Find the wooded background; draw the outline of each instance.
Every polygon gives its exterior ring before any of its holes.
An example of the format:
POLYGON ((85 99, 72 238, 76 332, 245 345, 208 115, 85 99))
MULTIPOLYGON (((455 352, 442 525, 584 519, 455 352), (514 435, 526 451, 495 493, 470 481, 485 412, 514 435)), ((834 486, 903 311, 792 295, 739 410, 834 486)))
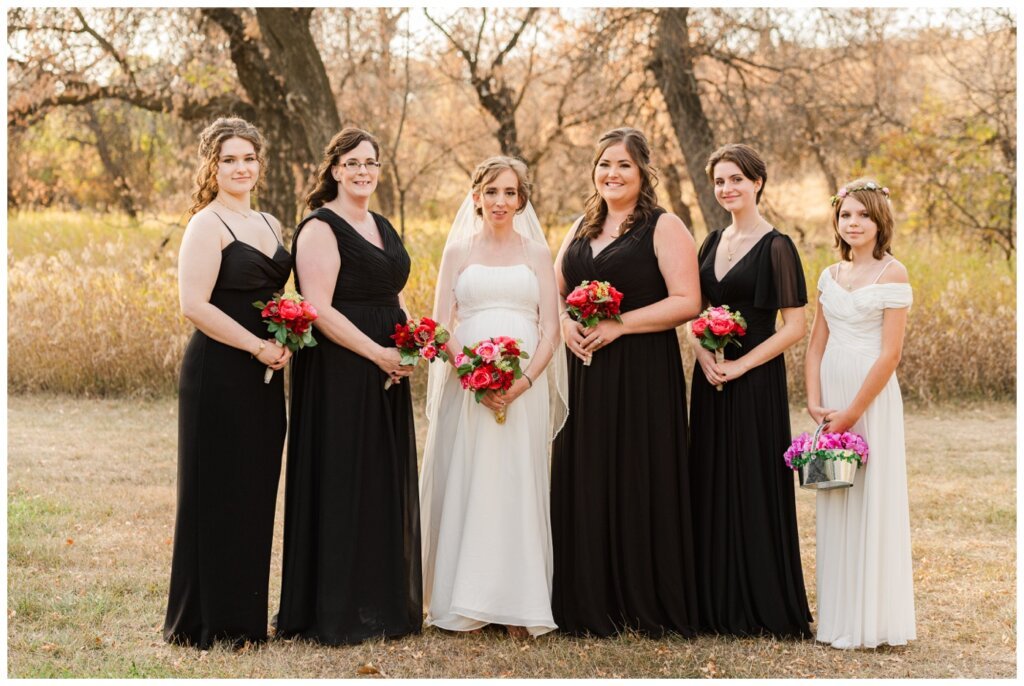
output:
POLYGON ((268 139, 268 166, 258 205, 293 227, 322 147, 344 125, 360 125, 380 137, 383 166, 375 203, 405 233, 411 220, 449 217, 466 191, 469 173, 479 160, 499 152, 521 157, 531 166, 536 185, 535 205, 548 226, 563 226, 580 212, 590 191, 589 168, 593 145, 602 130, 628 124, 648 133, 660 175, 660 201, 700 231, 726 223, 702 169, 709 152, 722 143, 744 141, 758 148, 770 163, 764 208, 769 218, 800 241, 829 238, 821 223, 836 185, 866 171, 892 187, 903 230, 982 242, 1011 259, 1015 251, 1016 123, 1016 22, 1012 9, 804 9, 670 8, 565 10, 536 8, 435 10, 393 8, 9 9, 8 197, 10 209, 49 207, 125 212, 130 218, 164 216, 181 225, 193 178, 197 132, 217 116, 236 114, 257 123, 268 139))

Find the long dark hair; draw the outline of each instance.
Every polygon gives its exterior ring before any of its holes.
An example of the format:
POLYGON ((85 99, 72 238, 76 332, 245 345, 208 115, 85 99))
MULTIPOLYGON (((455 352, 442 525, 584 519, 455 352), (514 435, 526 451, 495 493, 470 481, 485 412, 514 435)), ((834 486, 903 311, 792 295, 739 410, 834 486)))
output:
POLYGON ((622 225, 619 235, 623 235, 634 227, 645 224, 660 208, 655 190, 658 180, 656 169, 650 164, 650 149, 647 139, 641 131, 628 127, 622 127, 605 132, 598 141, 592 163, 591 180, 595 187, 594 193, 587 199, 583 219, 576 234, 576 238, 584 237, 590 240, 600 235, 608 212, 607 204, 598 191, 594 179, 595 172, 602 155, 608 147, 618 144, 624 144, 628 153, 637 166, 641 176, 640 192, 635 208, 622 225))
POLYGON ((316 173, 316 180, 313 190, 309 192, 305 198, 305 202, 310 209, 316 209, 337 197, 338 193, 338 183, 334 178, 331 171, 332 167, 338 164, 341 156, 357 147, 361 142, 366 141, 370 142, 379 161, 380 147, 376 138, 371 134, 361 129, 353 127, 346 127, 332 138, 325 148, 316 173))

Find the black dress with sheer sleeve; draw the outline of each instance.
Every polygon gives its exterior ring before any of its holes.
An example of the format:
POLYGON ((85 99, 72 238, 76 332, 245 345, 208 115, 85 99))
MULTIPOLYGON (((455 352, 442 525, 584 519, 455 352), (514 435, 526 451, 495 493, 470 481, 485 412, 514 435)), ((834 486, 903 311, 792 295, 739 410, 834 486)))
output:
MULTIPOLYGON (((179 379, 179 418, 176 516, 169 598, 163 634, 166 641, 207 649, 217 639, 237 644, 267 640, 268 591, 274 518, 286 426, 283 372, 275 372, 269 385, 263 382, 266 367, 247 352, 224 344, 197 330, 186 347, 179 379)), ((270 337, 254 301, 266 301, 285 286, 292 268, 292 257, 279 242, 272 258, 236 238, 222 250, 219 272, 209 301, 260 339, 270 337)))
MULTIPOLYGON (((299 636, 332 645, 356 643, 369 638, 394 637, 419 632, 423 618, 417 460, 410 384, 408 379, 385 390, 386 375, 375 363, 319 334, 317 346, 298 351, 294 356, 286 480, 282 597, 277 623, 278 637, 299 636)), ((298 234, 310 219, 317 218, 329 225, 335 236, 342 261, 331 305, 370 338, 382 346, 393 346, 394 324, 406 321, 398 299, 409 275, 411 261, 396 231, 384 217, 373 214, 384 248, 376 248, 336 213, 321 207, 306 217, 297 228, 295 250, 298 255, 298 234)), ((296 268, 296 285, 301 293, 302 273, 296 268)))
MULTIPOLYGON (((627 629, 657 637, 669 631, 693 637, 698 625, 692 542, 684 376, 676 331, 672 330, 624 335, 595 352, 589 368, 567 350, 569 381, 569 418, 553 444, 551 498, 554 569, 552 611, 561 632, 609 636, 627 629)), ((669 295, 652 244, 659 214, 618 238, 594 256, 589 239, 577 238, 566 248, 561 267, 568 289, 590 280, 608 281, 624 294, 620 309, 624 313, 653 304, 669 295)))
MULTIPOLYGON (((782 637, 809 638, 811 617, 803 582, 795 508, 794 473, 786 467, 782 457, 791 440, 785 361, 782 354, 726 383, 720 393, 707 381, 698 363, 694 368, 691 396, 690 443, 694 530, 700 619, 703 631, 744 636, 767 634, 782 637)), ((739 359, 774 334, 779 308, 801 307, 808 302, 801 260, 791 240, 773 228, 719 280, 713 268, 722 230, 713 231, 705 240, 699 252, 701 291, 710 306, 728 305, 743 315, 748 325, 740 347, 729 345, 725 350, 726 360, 739 359)))

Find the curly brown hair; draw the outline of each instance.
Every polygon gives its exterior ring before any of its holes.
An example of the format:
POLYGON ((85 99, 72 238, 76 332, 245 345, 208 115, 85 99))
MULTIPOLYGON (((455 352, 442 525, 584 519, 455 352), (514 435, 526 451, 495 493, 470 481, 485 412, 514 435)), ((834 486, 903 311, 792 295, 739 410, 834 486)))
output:
POLYGON ((334 135, 323 151, 322 159, 317 169, 314 187, 305 198, 305 202, 310 209, 316 209, 337 197, 338 193, 338 183, 332 175, 332 168, 339 163, 341 156, 357 147, 361 142, 366 141, 370 142, 379 161, 380 149, 379 143, 375 137, 367 131, 353 127, 347 127, 334 135))
POLYGON ((599 162, 606 149, 617 144, 623 144, 631 158, 638 168, 641 176, 640 192, 635 208, 623 223, 620 230, 622 236, 636 226, 644 225, 660 207, 655 189, 658 184, 657 170, 650 162, 650 147, 645 135, 639 130, 629 127, 621 127, 606 132, 601 136, 596 146, 592 164, 591 178, 595 191, 586 201, 584 215, 576 234, 576 238, 584 237, 590 240, 601 234, 608 210, 607 204, 598 191, 594 177, 599 162))
MULTIPOLYGON (((530 197, 531 185, 528 176, 528 169, 525 163, 520 160, 506 156, 494 156, 483 161, 474 170, 472 178, 472 192, 477 193, 482 193, 484 186, 492 181, 505 170, 510 170, 514 172, 517 178, 517 192, 519 200, 519 204, 516 210, 517 215, 525 209, 530 197)), ((479 206, 475 209, 477 216, 482 216, 482 210, 479 206)))
POLYGON ((189 218, 213 201, 219 189, 216 180, 221 149, 224 142, 235 137, 249 141, 253 145, 260 168, 260 173, 253 191, 258 191, 262 178, 266 160, 263 154, 265 140, 257 128, 246 120, 236 117, 222 117, 217 119, 202 131, 199 138, 198 154, 199 164, 195 177, 196 189, 192 194, 193 203, 188 211, 189 218))

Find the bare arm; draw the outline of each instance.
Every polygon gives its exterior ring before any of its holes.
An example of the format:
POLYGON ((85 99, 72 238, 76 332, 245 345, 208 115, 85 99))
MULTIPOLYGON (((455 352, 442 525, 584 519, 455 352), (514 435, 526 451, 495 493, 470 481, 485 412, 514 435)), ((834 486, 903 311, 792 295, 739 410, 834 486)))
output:
MULTIPOLYGON (((829 430, 835 432, 846 431, 856 423, 888 382, 900 362, 902 351, 909 308, 886 308, 883 315, 881 349, 879 356, 873 364, 850 405, 844 409, 829 415, 829 430)), ((886 278, 878 283, 909 283, 907 272, 903 264, 894 264, 883 274, 886 278)))
POLYGON ((734 360, 727 360, 717 365, 721 371, 726 381, 733 381, 749 371, 775 358, 801 339, 805 334, 805 312, 803 306, 797 307, 780 309, 783 323, 774 334, 738 359, 734 360))
POLYGON ((571 243, 582 220, 582 217, 575 222, 567 233, 563 241, 555 260, 554 268, 557 290, 559 296, 557 305, 559 314, 562 337, 570 351, 583 361, 589 356, 581 349, 584 337, 584 326, 572 319, 566 310, 565 298, 577 284, 565 284, 562 266, 562 262, 566 251, 571 243))
POLYGON ((695 245, 692 237, 680 219, 673 214, 665 213, 659 218, 654 237, 654 248, 658 260, 659 270, 666 284, 668 296, 647 306, 623 314, 621 324, 613 320, 604 320, 588 331, 584 343, 585 349, 591 352, 623 335, 663 331, 673 329, 700 312, 701 297, 695 245))
POLYGON ((443 252, 439 269, 434 302, 433 319, 444 325, 451 336, 446 344, 449 352, 449 364, 456 370, 455 356, 462 352, 463 344, 456 339, 455 330, 457 326, 457 304, 455 300, 454 289, 459 269, 466 260, 469 246, 467 244, 451 243, 443 252))
POLYGON ((824 417, 833 411, 822 406, 821 401, 820 366, 827 343, 829 335, 828 325, 821 306, 819 290, 818 303, 805 357, 805 384, 807 396, 807 410, 814 421, 820 425, 824 417))
POLYGON ((221 264, 222 248, 222 231, 207 214, 197 214, 191 219, 186 229, 179 252, 178 278, 179 284, 179 301, 182 314, 203 333, 214 340, 252 354, 263 363, 278 370, 287 363, 291 351, 277 347, 271 337, 263 339, 251 333, 235 320, 210 302, 221 264))
POLYGON ((400 355, 396 348, 384 347, 373 341, 332 305, 334 291, 341 267, 341 259, 334 234, 326 223, 318 219, 311 219, 296 239, 296 271, 301 274, 302 294, 317 310, 319 314, 313 325, 333 342, 371 361, 394 379, 412 374, 412 368, 400 366, 400 355))

